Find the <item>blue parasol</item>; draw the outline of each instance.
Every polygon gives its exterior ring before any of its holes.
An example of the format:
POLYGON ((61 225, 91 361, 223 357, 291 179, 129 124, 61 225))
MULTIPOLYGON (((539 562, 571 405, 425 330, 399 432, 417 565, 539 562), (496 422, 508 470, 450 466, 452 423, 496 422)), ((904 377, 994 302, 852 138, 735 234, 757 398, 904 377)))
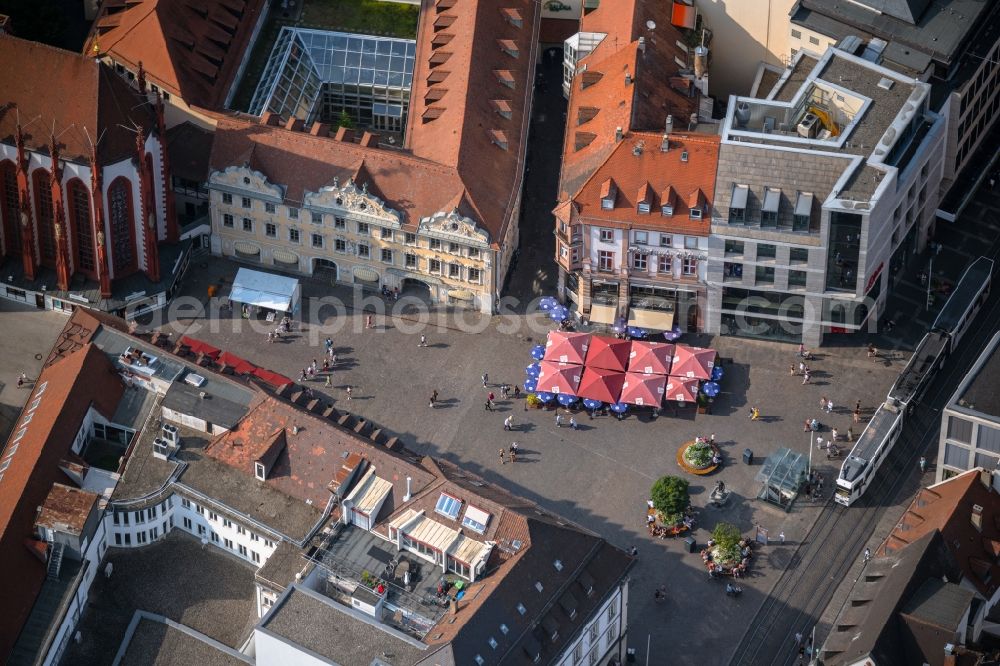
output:
POLYGON ((559 322, 563 321, 569 317, 568 310, 562 308, 552 310, 549 315, 552 320, 559 322))
POLYGON ((537 388, 537 380, 533 378, 529 378, 523 384, 525 391, 530 392, 534 392, 537 388))
POLYGON ((599 408, 603 406, 603 403, 601 401, 592 399, 584 399, 583 402, 584 406, 589 410, 594 410, 599 408))
POLYGON ((551 296, 545 296, 539 299, 539 306, 545 309, 550 309, 557 306, 559 303, 555 297, 551 296))
POLYGON ((625 332, 626 328, 626 324, 624 319, 619 318, 614 324, 613 328, 613 332, 619 334, 625 332))
POLYGON ((530 377, 536 378, 540 375, 541 369, 539 363, 532 363, 525 368, 525 373, 530 377))
POLYGON ((555 395, 551 393, 547 392, 540 392, 536 394, 537 398, 544 403, 550 402, 555 399, 555 395))
POLYGON ((549 302, 545 301, 541 301, 538 306, 540 310, 544 311, 548 311, 554 309, 555 305, 549 302))
POLYGON ((546 348, 545 345, 540 344, 533 347, 530 353, 533 359, 537 361, 541 360, 544 356, 546 348))
POLYGON ((678 325, 674 325, 671 330, 664 332, 664 338, 671 342, 675 341, 681 337, 682 333, 678 325))
POLYGON ((720 391, 720 387, 718 383, 712 382, 706 382, 702 388, 702 392, 709 397, 713 398, 717 396, 720 391))
POLYGON ((723 368, 717 365, 713 367, 712 374, 712 382, 718 382, 723 378, 724 374, 723 368))
POLYGON ((630 337, 635 338, 641 338, 646 336, 647 334, 645 330, 639 327, 633 327, 631 326, 627 328, 627 333, 630 337))
POLYGON ((610 405, 610 410, 616 413, 621 414, 626 412, 628 408, 628 404, 620 402, 616 403, 610 405))
POLYGON ((574 395, 561 393, 557 397, 557 401, 562 405, 567 407, 577 401, 578 398, 574 395))

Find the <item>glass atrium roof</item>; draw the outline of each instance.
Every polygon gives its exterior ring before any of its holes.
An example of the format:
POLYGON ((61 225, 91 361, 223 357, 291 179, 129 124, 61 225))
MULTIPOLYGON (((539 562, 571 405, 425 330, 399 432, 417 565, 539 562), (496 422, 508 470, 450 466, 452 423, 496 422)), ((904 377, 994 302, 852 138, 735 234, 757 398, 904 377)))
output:
POLYGON ((287 118, 293 115, 307 121, 312 119, 324 84, 338 86, 355 86, 371 89, 374 97, 376 90, 397 89, 409 90, 411 85, 416 41, 403 39, 288 27, 283 27, 276 41, 250 105, 249 112, 256 115, 271 111, 287 118))

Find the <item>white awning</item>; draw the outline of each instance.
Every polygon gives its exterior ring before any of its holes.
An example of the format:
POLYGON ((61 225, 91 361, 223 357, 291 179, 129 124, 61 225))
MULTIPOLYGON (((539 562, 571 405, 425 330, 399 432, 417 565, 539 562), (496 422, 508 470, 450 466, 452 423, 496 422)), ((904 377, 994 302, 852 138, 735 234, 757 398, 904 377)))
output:
POLYGON ((373 468, 369 468, 365 475, 347 496, 346 500, 353 501, 356 510, 375 519, 373 512, 379 508, 389 493, 392 487, 391 482, 376 476, 373 468))
POLYGON ((259 255, 261 251, 260 247, 246 241, 235 241, 234 248, 239 253, 247 255, 259 255))
POLYGON ((299 260, 297 255, 289 251, 277 248, 272 251, 273 258, 277 262, 287 264, 297 264, 299 260))
POLYGON ((591 305, 590 322, 597 323, 611 324, 614 320, 616 308, 612 306, 593 304, 591 305))
POLYGON ((813 201, 813 193, 798 192, 794 213, 795 216, 810 216, 812 211, 813 201))
POLYGON ((294 311, 297 304, 299 292, 299 281, 293 278, 251 270, 246 268, 240 268, 234 280, 229 299, 235 302, 283 312, 294 311))
POLYGON ((447 552, 459 536, 458 531, 425 516, 404 530, 407 536, 441 552, 447 552))
POLYGON ((747 185, 737 184, 733 186, 732 201, 730 207, 736 209, 746 209, 747 204, 749 189, 747 185))
POLYGON ((674 320, 674 313, 665 311, 631 308, 629 312, 628 325, 652 330, 663 331, 668 331, 673 328, 674 320))
POLYGON ((776 188, 766 188, 762 207, 762 211, 765 212, 777 213, 779 209, 780 198, 781 190, 776 188))
POLYGON ((447 552, 452 558, 470 566, 475 566, 482 557, 484 551, 488 551, 489 547, 482 543, 463 535, 459 535, 458 539, 454 542, 447 552))

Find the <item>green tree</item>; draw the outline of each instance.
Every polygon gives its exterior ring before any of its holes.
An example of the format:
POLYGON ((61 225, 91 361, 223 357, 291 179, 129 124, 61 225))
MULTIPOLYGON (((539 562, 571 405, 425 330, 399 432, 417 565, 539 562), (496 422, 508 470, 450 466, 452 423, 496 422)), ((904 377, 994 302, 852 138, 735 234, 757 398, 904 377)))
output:
POLYGON ((728 562, 733 562, 739 559, 739 542, 742 537, 741 533, 738 527, 730 523, 724 522, 717 523, 712 532, 712 537, 715 542, 721 559, 728 562))
POLYGON ((654 483, 651 490, 651 497, 654 507, 660 514, 664 523, 671 524, 678 522, 682 516, 683 512, 689 505, 688 481, 682 478, 673 476, 664 476, 654 483))
POLYGON ((350 129, 354 127, 354 123, 353 120, 346 110, 342 110, 339 115, 337 122, 338 127, 342 127, 350 129))

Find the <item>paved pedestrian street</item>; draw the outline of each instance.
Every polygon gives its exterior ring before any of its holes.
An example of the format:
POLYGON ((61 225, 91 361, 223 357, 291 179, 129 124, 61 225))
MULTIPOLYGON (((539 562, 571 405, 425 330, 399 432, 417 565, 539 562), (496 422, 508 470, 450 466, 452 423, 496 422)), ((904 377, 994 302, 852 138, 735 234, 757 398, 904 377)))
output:
MULTIPOLYGON (((819 501, 800 498, 788 513, 754 499, 759 488, 754 479, 766 455, 784 446, 807 454, 811 444, 802 422, 813 417, 843 433, 852 425, 851 411, 858 399, 867 415, 881 402, 908 355, 900 351, 873 362, 862 347, 817 349, 810 385, 788 371, 796 359, 796 346, 738 339, 685 336, 688 344, 715 346, 722 357, 725 376, 711 414, 695 415, 691 409, 654 418, 630 413, 624 420, 576 413, 579 429, 555 426, 555 410, 526 410, 524 402, 500 397, 499 383, 522 384, 531 346, 543 341, 552 324, 543 315, 483 317, 469 313, 433 314, 425 327, 417 315, 374 316, 375 329, 367 331, 362 311, 323 304, 316 324, 296 323, 291 334, 274 344, 266 341, 273 324, 232 318, 231 311, 192 317, 194 298, 205 304, 208 285, 217 284, 224 299, 237 265, 215 259, 193 268, 185 282, 185 293, 172 305, 183 313, 161 328, 198 338, 295 379, 315 358, 322 364, 326 337, 332 338, 337 360, 328 389, 323 374, 305 383, 343 409, 366 417, 402 439, 413 450, 451 460, 601 534, 626 549, 636 545, 639 555, 633 574, 629 644, 644 658, 648 638, 652 655, 671 653, 679 663, 723 664, 781 570, 794 561, 797 546, 831 493, 839 461, 826 461, 825 451, 814 450, 813 465, 825 475, 825 496, 819 501), (709 579, 698 554, 683 553, 683 539, 651 539, 645 530, 645 508, 651 483, 664 474, 685 475, 691 483, 692 502, 699 511, 695 533, 700 551, 716 521, 730 521, 752 538, 756 524, 768 529, 774 542, 782 531, 786 542, 757 549, 741 598, 726 597, 723 583, 709 579), (725 459, 721 470, 704 478, 679 471, 675 456, 681 443, 714 432, 725 459), (709 493, 719 479, 734 495, 724 509, 706 508, 709 493), (497 452, 515 440, 519 446, 518 462, 501 465, 497 452), (668 601, 655 605, 653 591, 665 583, 668 601), (835 403, 832 415, 819 408, 821 395, 835 403), (483 407, 490 390, 498 396, 492 413, 483 407), (744 448, 754 451, 754 465, 741 461, 744 448), (761 410, 761 420, 751 422, 748 413, 753 405, 761 410), (502 422, 513 415, 514 432, 505 432, 502 422), (428 407, 434 390, 439 394, 437 408, 428 407), (482 373, 489 373, 489 388, 482 385, 482 373), (419 346, 421 331, 427 336, 427 347, 419 346), (346 386, 352 387, 353 400, 347 402, 346 386)), ((301 318, 310 321, 317 298, 335 296, 349 303, 352 295, 346 288, 306 280, 301 318)))

